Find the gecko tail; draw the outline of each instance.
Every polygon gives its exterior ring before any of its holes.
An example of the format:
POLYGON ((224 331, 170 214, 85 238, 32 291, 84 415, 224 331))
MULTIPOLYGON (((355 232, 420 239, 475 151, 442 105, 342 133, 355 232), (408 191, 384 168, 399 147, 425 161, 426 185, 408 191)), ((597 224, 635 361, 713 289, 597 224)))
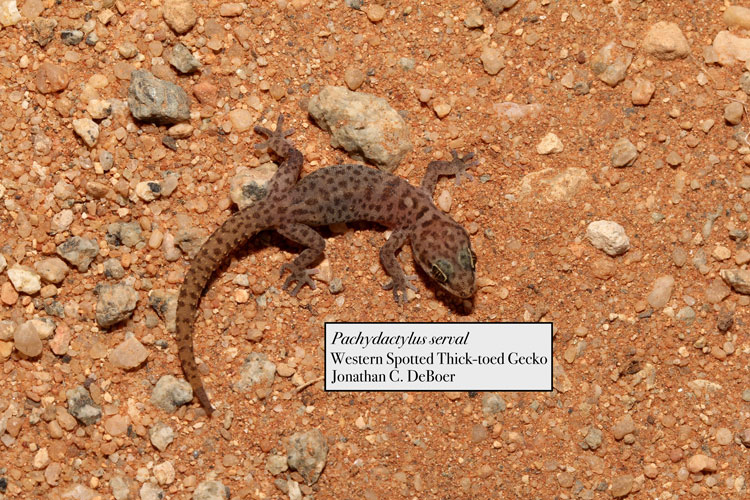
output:
POLYGON ((185 377, 190 384, 201 405, 210 417, 214 410, 203 384, 195 359, 193 343, 193 325, 203 291, 215 270, 230 253, 260 231, 273 227, 279 215, 266 199, 231 215, 206 241, 193 259, 179 292, 176 317, 176 336, 180 361, 185 377))

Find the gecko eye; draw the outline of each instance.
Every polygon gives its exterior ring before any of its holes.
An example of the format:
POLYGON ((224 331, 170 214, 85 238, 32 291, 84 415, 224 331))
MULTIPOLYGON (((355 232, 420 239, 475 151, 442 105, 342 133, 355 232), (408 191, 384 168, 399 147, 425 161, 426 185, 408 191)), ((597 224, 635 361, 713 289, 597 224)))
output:
POLYGON ((442 270, 438 264, 434 264, 431 269, 431 273, 433 278, 440 283, 446 283, 448 279, 446 273, 442 270))
POLYGON ((459 253, 458 258, 461 265, 466 269, 470 269, 473 271, 475 270, 476 262, 476 255, 470 248, 465 248, 459 253))

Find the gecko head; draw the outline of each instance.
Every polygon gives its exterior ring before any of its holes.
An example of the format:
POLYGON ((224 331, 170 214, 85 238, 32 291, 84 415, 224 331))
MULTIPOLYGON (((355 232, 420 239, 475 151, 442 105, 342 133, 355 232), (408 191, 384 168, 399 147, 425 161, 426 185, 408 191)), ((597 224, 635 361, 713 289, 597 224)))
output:
POLYGON ((475 275, 476 261, 476 254, 473 252, 468 234, 465 229, 447 216, 440 214, 435 214, 417 222, 411 242, 414 255, 416 260, 424 271, 428 274, 444 289, 454 295, 461 298, 470 298, 476 291, 475 275))

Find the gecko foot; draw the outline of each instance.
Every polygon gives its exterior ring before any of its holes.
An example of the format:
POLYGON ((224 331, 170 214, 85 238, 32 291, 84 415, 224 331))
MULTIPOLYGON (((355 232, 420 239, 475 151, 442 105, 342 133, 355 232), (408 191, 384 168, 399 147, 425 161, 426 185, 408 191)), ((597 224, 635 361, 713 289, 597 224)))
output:
POLYGON ((254 127, 255 132, 268 138, 264 141, 255 145, 255 149, 263 149, 267 148, 271 150, 279 156, 286 156, 287 153, 292 146, 285 138, 294 133, 294 129, 283 130, 284 115, 280 113, 275 130, 271 130, 267 128, 259 126, 254 127))
POLYGON ((418 291, 417 287, 410 282, 417 279, 417 275, 402 275, 402 277, 393 279, 388 283, 382 286, 384 290, 393 290, 393 294, 394 298, 397 303, 406 303, 406 288, 410 289, 416 292, 418 291))
POLYGON ((311 289, 316 290, 316 284, 311 280, 310 276, 318 273, 318 269, 299 269, 292 263, 286 263, 281 266, 280 273, 282 276, 288 269, 291 273, 286 279, 282 287, 285 291, 290 287, 292 283, 296 281, 297 283, 293 289, 289 292, 291 296, 296 296, 299 291, 305 284, 309 285, 311 289))
POLYGON ((465 178, 472 182, 474 178, 467 170, 472 167, 480 163, 476 160, 469 162, 474 156, 474 153, 468 153, 461 158, 455 150, 451 150, 452 159, 450 163, 456 168, 455 179, 456 185, 460 185, 461 179, 465 178))

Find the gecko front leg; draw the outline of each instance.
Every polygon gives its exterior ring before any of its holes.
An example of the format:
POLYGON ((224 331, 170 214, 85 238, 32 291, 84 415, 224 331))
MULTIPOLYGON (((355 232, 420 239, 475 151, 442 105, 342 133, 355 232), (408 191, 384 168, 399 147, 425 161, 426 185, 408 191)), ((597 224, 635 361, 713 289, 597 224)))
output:
POLYGON ((411 230, 407 228, 404 228, 393 231, 390 237, 380 251, 380 258, 383 266, 387 274, 391 277, 391 281, 383 286, 383 289, 388 290, 392 289, 394 298, 397 303, 406 303, 406 289, 408 288, 416 292, 418 288, 410 282, 418 277, 415 275, 406 275, 396 257, 396 252, 404 245, 411 235, 411 230))
POLYGON ((478 161, 468 162, 474 157, 474 153, 469 153, 461 158, 455 150, 451 150, 452 160, 448 161, 433 161, 429 163, 424 178, 422 179, 421 186, 429 195, 433 194, 439 176, 444 176, 455 175, 456 183, 458 186, 462 178, 473 180, 473 176, 467 172, 468 169, 478 164, 478 161))
POLYGON ((267 148, 283 160, 278 169, 269 183, 268 188, 268 198, 273 200, 278 198, 282 193, 291 189, 297 182, 303 163, 303 157, 301 152, 289 141, 285 138, 294 133, 293 129, 283 130, 284 115, 280 114, 277 121, 276 129, 273 131, 265 127, 257 126, 254 128, 255 132, 266 137, 267 139, 255 145, 255 149, 265 149, 267 148))
POLYGON ((282 266, 280 272, 282 276, 286 270, 291 271, 282 288, 286 291, 294 281, 298 284, 290 291, 290 295, 295 296, 299 291, 303 285, 308 284, 313 291, 316 287, 310 276, 317 273, 318 269, 309 269, 313 264, 322 259, 325 247, 325 240, 320 234, 309 226, 297 223, 290 223, 278 227, 277 231, 286 238, 307 248, 290 263, 286 263, 282 266))

